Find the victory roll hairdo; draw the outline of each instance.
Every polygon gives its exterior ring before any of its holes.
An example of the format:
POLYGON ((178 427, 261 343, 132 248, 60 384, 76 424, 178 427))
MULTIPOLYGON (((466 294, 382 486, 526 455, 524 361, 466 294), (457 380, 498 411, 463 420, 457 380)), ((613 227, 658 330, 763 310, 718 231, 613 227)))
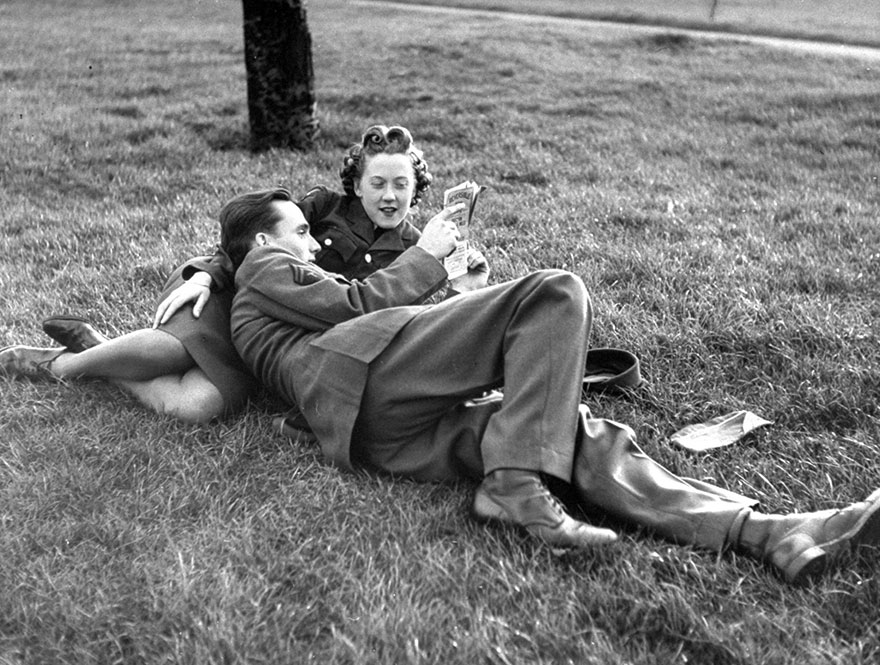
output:
POLYGON ((417 205, 422 195, 429 187, 433 178, 423 157, 422 151, 415 146, 412 136, 406 128, 399 126, 374 125, 368 128, 363 135, 361 144, 352 144, 343 159, 343 164, 339 172, 344 190, 350 196, 355 196, 354 185, 363 175, 367 158, 380 153, 408 155, 413 166, 415 181, 415 185, 411 205, 417 205))

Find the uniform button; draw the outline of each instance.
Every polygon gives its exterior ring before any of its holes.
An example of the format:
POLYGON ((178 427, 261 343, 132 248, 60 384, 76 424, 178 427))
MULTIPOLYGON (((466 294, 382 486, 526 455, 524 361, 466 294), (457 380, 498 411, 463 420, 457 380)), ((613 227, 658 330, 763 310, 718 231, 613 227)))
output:
POLYGON ((330 246, 332 244, 332 240, 330 238, 326 238, 324 241, 324 245, 326 246, 330 246))
POLYGON ((364 258, 364 259, 366 263, 370 263, 372 262, 372 258, 370 254, 368 253, 367 253, 364 258))

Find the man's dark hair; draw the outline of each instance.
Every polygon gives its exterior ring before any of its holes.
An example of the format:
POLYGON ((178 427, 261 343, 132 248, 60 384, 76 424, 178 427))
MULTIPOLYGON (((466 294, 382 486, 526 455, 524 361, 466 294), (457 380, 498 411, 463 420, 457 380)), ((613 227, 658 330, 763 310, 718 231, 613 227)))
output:
POLYGON ((291 193, 285 187, 254 191, 237 196, 228 202, 220 212, 219 219, 221 230, 221 246, 230 258, 236 270, 250 249, 254 238, 259 232, 272 232, 280 217, 272 202, 277 201, 292 201, 291 193))

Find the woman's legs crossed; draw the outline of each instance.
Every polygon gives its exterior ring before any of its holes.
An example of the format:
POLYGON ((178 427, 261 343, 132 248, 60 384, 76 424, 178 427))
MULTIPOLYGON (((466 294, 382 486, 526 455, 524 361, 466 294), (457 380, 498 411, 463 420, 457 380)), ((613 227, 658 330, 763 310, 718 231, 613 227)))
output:
POLYGON ((109 340, 79 353, 64 353, 51 363, 50 371, 60 378, 101 378, 122 387, 145 405, 158 413, 175 417, 186 422, 205 422, 224 414, 225 402, 221 393, 197 365, 182 343, 171 334, 156 329, 141 329, 109 340))
POLYGON ((135 381, 119 379, 110 380, 130 393, 146 406, 160 414, 172 416, 184 422, 195 423, 207 422, 225 413, 225 401, 221 393, 202 370, 196 366, 182 374, 170 374, 143 381, 135 381))
POLYGON ((52 362, 50 369, 53 374, 60 378, 101 378, 111 380, 118 379, 136 381, 144 381, 170 374, 182 374, 196 366, 183 344, 174 336, 162 331, 153 329, 142 329, 125 334, 78 353, 64 353, 52 362))

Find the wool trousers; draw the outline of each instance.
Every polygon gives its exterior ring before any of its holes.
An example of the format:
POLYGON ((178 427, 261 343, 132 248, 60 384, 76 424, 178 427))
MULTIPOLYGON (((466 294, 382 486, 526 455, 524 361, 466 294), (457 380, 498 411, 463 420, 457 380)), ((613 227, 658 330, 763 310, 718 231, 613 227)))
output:
POLYGON ((748 514, 748 500, 715 487, 680 478, 650 459, 636 444, 631 429, 608 420, 591 418, 580 401, 592 314, 589 297, 581 279, 565 271, 545 270, 508 282, 455 297, 420 311, 369 366, 367 381, 353 435, 351 456, 356 462, 378 471, 425 481, 452 481, 465 477, 479 477, 501 468, 525 469, 553 476, 571 484, 579 500, 625 521, 648 528, 672 540, 721 549, 748 514), (479 400, 484 392, 504 386, 501 399, 479 400))

